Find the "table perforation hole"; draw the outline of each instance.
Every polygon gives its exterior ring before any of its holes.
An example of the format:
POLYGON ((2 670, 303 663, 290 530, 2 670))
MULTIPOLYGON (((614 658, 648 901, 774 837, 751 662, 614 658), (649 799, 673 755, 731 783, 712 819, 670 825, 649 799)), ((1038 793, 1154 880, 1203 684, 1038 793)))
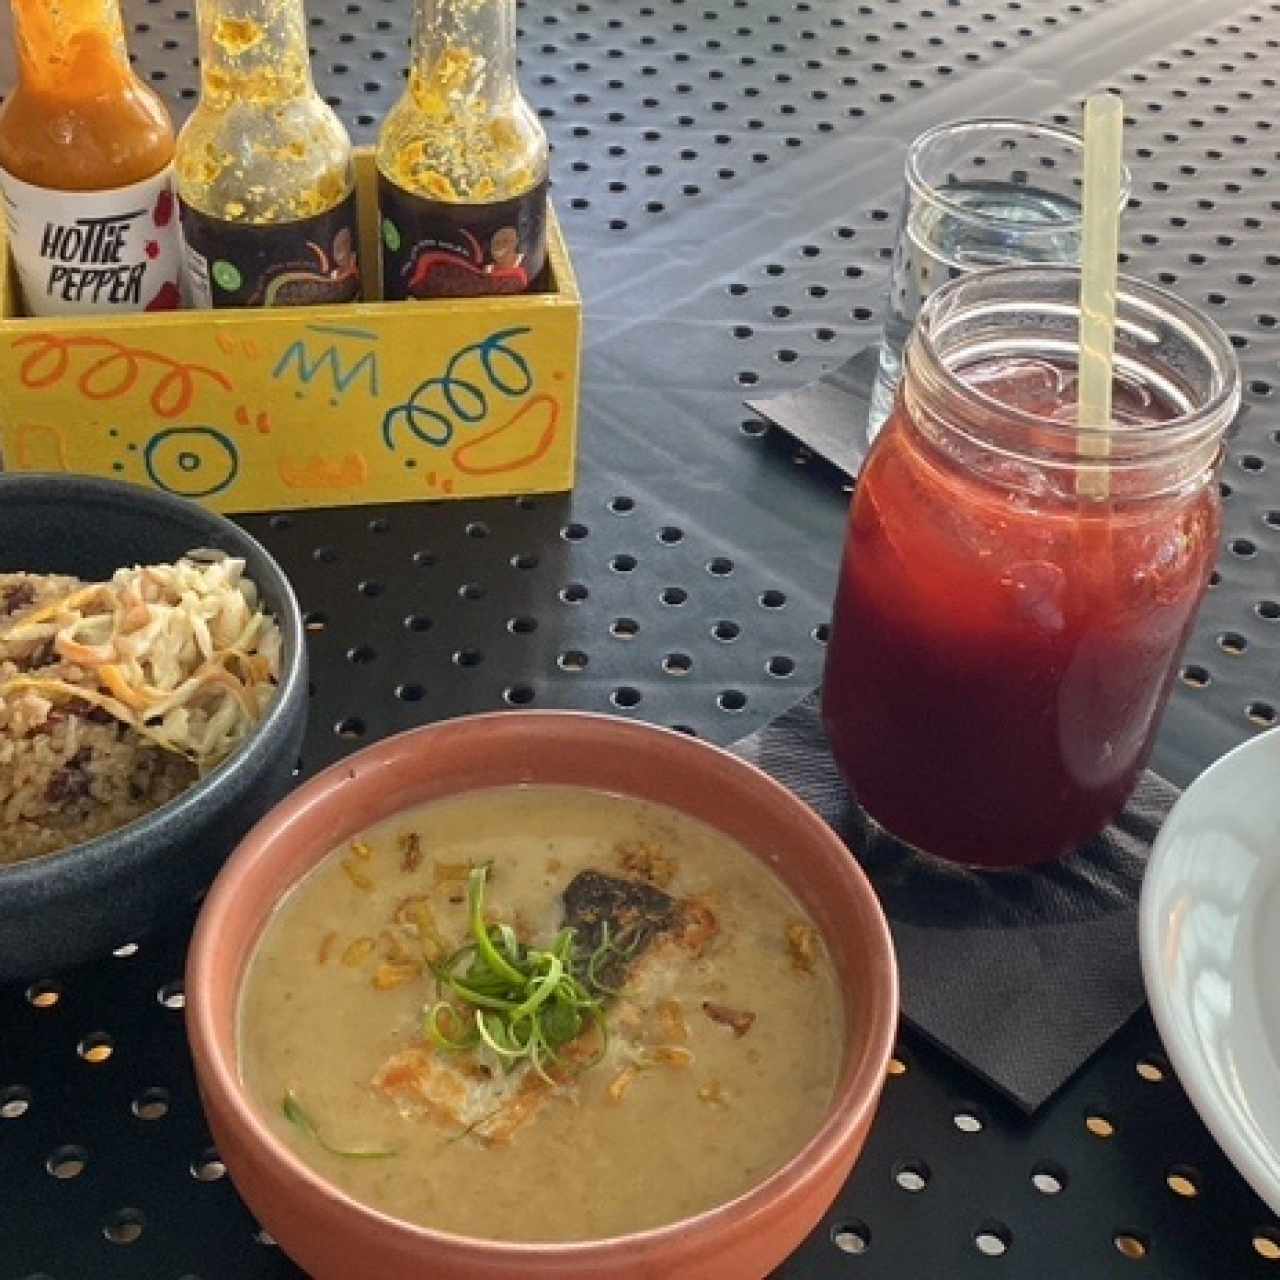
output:
POLYGON ((183 982, 179 980, 173 980, 162 985, 156 992, 156 998, 159 1004, 167 1010, 176 1011, 182 1011, 185 1007, 185 995, 183 982))
POLYGON ((32 984, 26 989, 25 996, 28 1003, 35 1008, 43 1010, 50 1009, 56 1006, 59 1002, 63 993, 63 989, 60 984, 51 980, 43 980, 32 984))
POLYGON ((748 703, 748 698, 745 692, 735 689, 727 689, 720 692, 717 696, 717 704, 722 711, 736 713, 743 711, 748 703))
POLYGON ((835 1226, 831 1233, 831 1240, 836 1249, 843 1253, 858 1256, 866 1253, 871 1247, 872 1236, 870 1228, 863 1222, 855 1220, 847 1220, 835 1226))
POLYGON ((683 588, 676 586, 669 586, 662 590, 659 597, 661 604, 670 607, 680 607, 686 604, 689 598, 688 592, 683 588))
POLYGON ((1252 701, 1246 707, 1246 718, 1253 724, 1263 728, 1270 728, 1277 722, 1277 712, 1275 707, 1269 703, 1258 701, 1252 701))
POLYGON ((1199 689, 1207 687, 1211 682, 1211 674, 1206 668, 1197 664, 1187 664, 1182 669, 1180 676, 1181 681, 1189 687, 1199 689))
POLYGON ((188 1170, 195 1180, 206 1183, 218 1181, 226 1176, 226 1168, 214 1147, 208 1147, 199 1154, 191 1163, 188 1170))
POLYGON ((348 649, 346 656, 348 661, 355 665, 366 665, 373 662, 376 658, 376 652, 369 644, 360 644, 348 649))
POLYGON ((1261 1258, 1270 1262, 1280 1262, 1280 1230, 1268 1226, 1255 1229, 1252 1236, 1251 1243, 1254 1252, 1261 1258))
POLYGON ((610 571, 621 574, 628 574, 634 571, 638 566, 638 558, 628 553, 622 553, 612 557, 609 562, 610 571))
POLYGON ((666 674, 676 676, 686 676, 693 668, 693 658, 686 653, 674 652, 665 655, 662 660, 661 667, 666 674))
POLYGON ((918 1194, 927 1188, 931 1175, 928 1165, 922 1161, 902 1162, 895 1166, 892 1177, 897 1186, 908 1193, 918 1194))
POLYGON ((516 684, 505 687, 502 696, 504 702, 512 706, 529 706, 534 702, 536 695, 534 688, 527 684, 516 684))
POLYGON ((785 607, 786 601, 785 593, 777 589, 768 589, 759 595, 758 602, 764 609, 775 610, 785 607))
POLYGON ((727 557, 717 556, 708 561, 705 566, 707 572, 712 575, 722 577, 732 574, 734 567, 733 561, 727 557))
POLYGON ((33 1099, 31 1090, 25 1086, 19 1085, 11 1085, 0 1090, 0 1119, 12 1120, 20 1118, 28 1113, 33 1099))
POLYGON ((1106 1141, 1115 1135, 1116 1125, 1111 1117, 1101 1112, 1096 1111, 1087 1113, 1084 1120, 1086 1129, 1093 1136, 1106 1141))
POLYGON ((51 1177, 64 1182, 74 1178, 79 1178, 88 1164, 88 1152, 82 1147, 78 1147, 73 1143, 66 1143, 62 1146, 53 1148, 45 1160, 45 1171, 51 1177))
POLYGON ((711 634, 717 640, 723 643, 730 643, 736 640, 741 634, 741 627, 738 623, 731 620, 718 620, 711 629, 711 634))
POLYGON ((953 1113, 952 1120, 954 1127, 961 1132, 967 1134, 975 1134, 984 1130, 987 1126, 987 1118, 984 1111, 972 1104, 965 1103, 953 1113))
POLYGON ((642 693, 632 686, 621 686, 611 691, 610 700, 613 705, 622 709, 631 709, 639 705, 642 700, 642 693))
POLYGON ((342 719, 335 723, 333 731, 337 737, 346 740, 355 740, 363 737, 366 731, 366 725, 362 717, 350 716, 342 719))
POLYGON ((151 1087, 142 1091, 131 1100, 130 1108, 134 1116, 145 1121, 155 1121, 163 1118, 169 1113, 171 1102, 169 1091, 161 1087, 151 1087))
POLYGON ((1255 606, 1255 612, 1263 619, 1267 621, 1275 621, 1280 620, 1280 603, 1269 599, 1265 599, 1258 602, 1255 606))
POLYGON ((135 1243, 142 1236, 145 1225, 145 1218, 142 1212, 135 1208, 122 1208, 109 1215, 102 1225, 102 1234, 109 1242, 119 1245, 129 1245, 135 1243))
POLYGON ((558 655, 557 662, 558 667, 566 672, 577 673, 586 669, 589 663, 589 655, 581 650, 567 650, 558 655))
POLYGON ((1031 1182, 1036 1191, 1045 1196, 1057 1196, 1067 1187, 1068 1177, 1065 1169, 1056 1163, 1049 1161, 1040 1161, 1033 1168, 1031 1174, 1031 1182))
POLYGON ((516 615, 507 620, 506 627, 511 634, 520 635, 528 635, 536 631, 538 627, 538 619, 530 615, 516 615))
POLYGON ((1135 1068, 1137 1075, 1147 1083, 1161 1083, 1167 1078, 1169 1067, 1161 1058, 1151 1055, 1147 1055, 1137 1061, 1135 1068))
POLYGON ((984 1256, 993 1258, 1000 1257, 1007 1253, 1013 1243, 1013 1233, 1005 1223, 992 1219, 983 1223, 974 1233, 973 1242, 978 1252, 984 1256))
POLYGON ((83 1036, 77 1044, 77 1053, 85 1061, 93 1065, 101 1065, 111 1058, 114 1051, 114 1043, 111 1036, 105 1032, 97 1031, 83 1036))
POLYGON ((565 585, 559 592, 560 599, 565 603, 576 604, 585 601, 589 595, 588 588, 584 584, 577 582, 572 582, 565 585))
POLYGON ((430 630, 434 624, 432 619, 425 615, 417 613, 411 613, 404 618, 403 625, 406 630, 420 634, 430 630))
POLYGON ((1194 1199, 1200 1195, 1203 1181, 1201 1173, 1191 1165, 1178 1164, 1171 1167, 1166 1174, 1165 1181, 1171 1192, 1182 1199, 1194 1199))
POLYGON ((1150 1250, 1150 1241, 1146 1235, 1132 1229, 1123 1229, 1114 1233, 1113 1240, 1114 1247, 1122 1256, 1131 1260, 1140 1260, 1145 1258, 1150 1250))
POLYGON ((1223 632, 1216 637, 1216 642, 1222 651, 1232 656, 1238 656, 1244 653, 1248 647, 1248 640, 1238 632, 1223 632))
POLYGON ((405 682, 397 685, 394 690, 395 697, 400 701, 407 703, 415 703, 421 701, 425 695, 425 687, 418 682, 405 682))
POLYGON ((796 669, 796 664, 794 659, 786 655, 775 655, 770 657, 765 666, 766 672, 772 677, 781 679, 792 676, 796 669))
POLYGON ((117 958, 126 959, 131 958, 139 953, 139 944, 132 942, 127 942, 118 947, 113 949, 112 955, 117 958))
POLYGON ((683 530, 676 526, 667 525, 660 528, 657 532, 657 539, 665 545, 675 545, 684 540, 684 534, 683 530))

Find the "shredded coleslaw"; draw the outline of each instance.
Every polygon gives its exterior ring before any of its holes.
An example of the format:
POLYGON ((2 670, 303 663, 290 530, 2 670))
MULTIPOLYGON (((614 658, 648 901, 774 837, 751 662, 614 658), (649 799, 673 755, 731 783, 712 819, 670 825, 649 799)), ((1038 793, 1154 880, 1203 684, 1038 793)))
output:
POLYGON ((281 636, 277 623, 261 608, 256 585, 244 575, 245 561, 214 551, 194 551, 173 563, 119 569, 108 582, 79 585, 0 626, 0 642, 12 655, 48 653, 49 660, 0 682, 0 697, 21 696, 35 714, 75 699, 100 709, 161 748, 186 757, 203 773, 227 756, 261 719, 275 692, 280 670, 281 636))

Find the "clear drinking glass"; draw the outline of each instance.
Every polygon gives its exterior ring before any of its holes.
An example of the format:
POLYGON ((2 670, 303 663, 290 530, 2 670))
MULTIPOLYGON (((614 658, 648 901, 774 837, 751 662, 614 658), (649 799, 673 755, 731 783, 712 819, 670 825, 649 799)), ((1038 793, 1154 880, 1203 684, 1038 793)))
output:
MULTIPOLYGON (((924 300, 944 281, 985 267, 1024 264, 1079 264, 1083 138, 1073 130, 1014 118, 974 118, 942 124, 921 134, 908 149, 905 188, 868 427, 868 438, 872 440, 891 411, 907 337, 924 300)), ((1129 197, 1130 177, 1126 168, 1122 176, 1121 210, 1129 197)))

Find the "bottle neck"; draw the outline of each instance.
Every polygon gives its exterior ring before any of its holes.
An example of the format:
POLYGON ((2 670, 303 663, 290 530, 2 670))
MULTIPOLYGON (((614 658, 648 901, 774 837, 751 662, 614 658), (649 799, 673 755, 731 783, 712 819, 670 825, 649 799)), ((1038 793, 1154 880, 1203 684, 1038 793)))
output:
POLYGON ((73 0, 52 6, 48 0, 11 0, 19 81, 24 89, 57 92, 60 97, 95 96, 134 79, 127 53, 119 0, 73 0))
POLYGON ((303 0, 199 0, 197 12, 199 32, 202 105, 221 110, 231 106, 264 107, 314 95, 303 0))
POLYGON ((459 108, 475 112, 483 103, 491 110, 519 93, 516 71, 516 0, 415 0, 411 63, 411 82, 416 92, 429 100, 423 104, 433 115, 459 108))

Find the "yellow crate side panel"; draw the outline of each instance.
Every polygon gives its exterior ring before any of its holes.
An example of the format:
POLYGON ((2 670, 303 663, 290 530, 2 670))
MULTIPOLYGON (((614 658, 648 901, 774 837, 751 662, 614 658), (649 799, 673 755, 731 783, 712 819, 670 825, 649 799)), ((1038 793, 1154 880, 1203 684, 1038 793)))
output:
POLYGON ((3 338, 4 408, 0 434, 7 469, 56 470, 112 475, 204 501, 216 509, 234 511, 563 489, 571 486, 575 459, 578 315, 555 309, 507 323, 462 314, 427 333, 413 315, 383 317, 377 326, 283 317, 261 336, 230 326, 175 333, 167 344, 136 345, 127 333, 70 335, 52 329, 3 338))

